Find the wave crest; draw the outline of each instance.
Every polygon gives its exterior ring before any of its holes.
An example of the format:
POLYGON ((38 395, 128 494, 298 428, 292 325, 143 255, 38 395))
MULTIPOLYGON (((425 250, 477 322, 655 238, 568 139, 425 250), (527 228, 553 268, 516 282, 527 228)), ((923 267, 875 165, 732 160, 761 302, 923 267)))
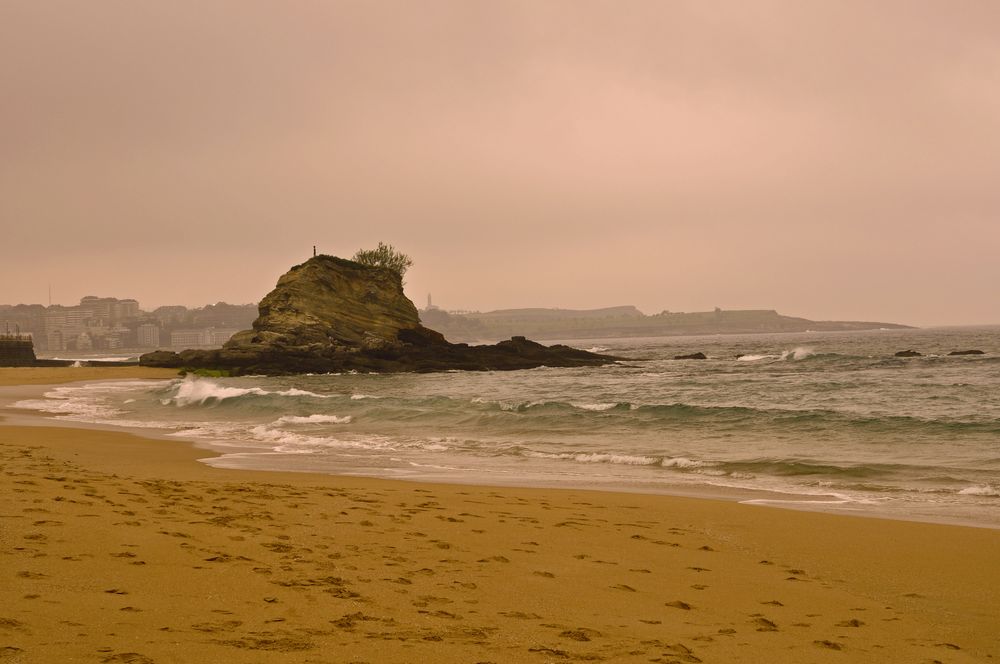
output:
POLYGON ((985 484, 965 488, 957 492, 962 495, 994 497, 1000 497, 1000 486, 985 484))
POLYGON ((313 414, 306 416, 282 416, 276 422, 276 424, 319 424, 323 423, 346 424, 352 422, 352 416, 341 416, 331 415, 313 414))
POLYGON ((165 405, 172 403, 179 407, 198 405, 216 404, 228 400, 251 396, 271 396, 327 398, 326 396, 305 390, 294 388, 278 391, 268 391, 258 387, 244 388, 224 385, 207 379, 188 376, 175 386, 175 395, 161 401, 165 405))

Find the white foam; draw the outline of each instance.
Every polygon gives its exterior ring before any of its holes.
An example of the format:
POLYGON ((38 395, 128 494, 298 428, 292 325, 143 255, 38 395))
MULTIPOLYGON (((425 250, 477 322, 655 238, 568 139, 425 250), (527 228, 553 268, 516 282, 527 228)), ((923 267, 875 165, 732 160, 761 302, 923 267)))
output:
POLYGON ((274 392, 264 392, 267 394, 276 394, 282 396, 306 396, 320 398, 328 398, 328 395, 324 395, 305 390, 294 388, 289 388, 291 389, 274 392))
POLYGON ((594 346, 585 350, 588 352, 593 353, 600 353, 605 352, 610 349, 600 346, 594 346))
POLYGON ((978 486, 968 487, 957 492, 962 495, 1000 497, 1000 486, 986 485, 976 485, 978 486))
POLYGON ((668 467, 684 469, 693 468, 702 468, 711 465, 701 461, 694 460, 684 457, 676 457, 674 458, 665 458, 661 460, 660 465, 664 467, 668 467))
POLYGON ((122 412, 118 410, 101 404, 65 397, 56 397, 44 399, 19 401, 12 404, 13 408, 29 409, 57 415, 59 419, 70 419, 78 421, 87 421, 112 418, 122 412))
POLYGON ((577 408, 590 411, 606 411, 614 408, 619 404, 615 403, 574 403, 573 406, 577 408))
POLYGON ((587 463, 607 463, 621 465, 640 465, 644 466, 657 464, 660 460, 655 457, 627 455, 604 453, 591 453, 587 454, 577 454, 573 456, 574 460, 587 463))
POLYGON ((266 391, 258 387, 248 388, 227 387, 211 381, 188 377, 177 386, 177 391, 174 397, 163 401, 164 406, 172 402, 179 406, 186 406, 196 404, 203 404, 210 400, 222 400, 244 396, 249 394, 260 395, 267 395, 266 391))
POLYGON ((661 461, 658 457, 604 453, 552 453, 527 451, 522 454, 527 457, 562 460, 571 460, 584 463, 605 463, 621 465, 655 465, 661 461))
POLYGON ((351 400, 358 400, 377 399, 381 399, 384 397, 375 395, 361 394, 352 394, 351 400))
MULTIPOLYGON (((532 408, 533 407, 542 405, 546 402, 540 401, 501 401, 499 404, 501 410, 506 411, 515 412, 532 408)), ((487 404, 492 402, 483 402, 487 404)))
POLYGON ((352 421, 352 416, 344 416, 314 414, 307 416, 282 416, 275 422, 278 424, 316 424, 323 423, 346 424, 352 421))
POLYGON ((743 362, 747 362, 758 361, 766 359, 779 359, 780 356, 776 355, 758 354, 745 354, 737 358, 737 361, 743 362))
POLYGON ((782 361, 790 358, 794 360, 801 360, 809 357, 815 355, 815 351, 813 348, 803 347, 797 347, 792 350, 783 352, 781 356, 782 361))

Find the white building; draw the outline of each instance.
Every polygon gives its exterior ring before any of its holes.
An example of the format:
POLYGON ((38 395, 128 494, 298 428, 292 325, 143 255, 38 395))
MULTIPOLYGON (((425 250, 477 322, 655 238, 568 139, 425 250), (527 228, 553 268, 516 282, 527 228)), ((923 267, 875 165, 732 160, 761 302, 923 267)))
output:
POLYGON ((138 326, 136 329, 137 339, 137 346, 141 348, 155 348, 160 346, 160 329, 158 325, 147 323, 138 326))

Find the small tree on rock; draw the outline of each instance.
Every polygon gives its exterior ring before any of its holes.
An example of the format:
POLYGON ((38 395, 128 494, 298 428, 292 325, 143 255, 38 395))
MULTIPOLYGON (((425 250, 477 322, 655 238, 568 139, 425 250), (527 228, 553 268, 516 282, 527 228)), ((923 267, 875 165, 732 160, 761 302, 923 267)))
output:
POLYGON ((379 242, 376 249, 366 250, 358 250, 353 257, 353 261, 364 265, 387 268, 397 273, 402 278, 407 270, 412 264, 412 258, 398 251, 393 246, 379 242))

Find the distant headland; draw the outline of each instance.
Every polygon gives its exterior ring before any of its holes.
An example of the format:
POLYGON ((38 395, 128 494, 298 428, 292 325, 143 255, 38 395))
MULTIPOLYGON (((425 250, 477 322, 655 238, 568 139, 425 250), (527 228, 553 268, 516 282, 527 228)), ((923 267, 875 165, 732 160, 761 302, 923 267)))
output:
POLYGON ((666 311, 653 315, 646 315, 633 306, 620 306, 588 310, 540 308, 509 309, 486 312, 449 312, 430 305, 419 312, 422 323, 440 332, 451 341, 486 342, 519 334, 545 340, 561 339, 611 338, 694 335, 850 331, 882 329, 913 329, 906 325, 882 322, 842 321, 817 321, 783 315, 773 310, 721 310, 687 313, 666 311))

